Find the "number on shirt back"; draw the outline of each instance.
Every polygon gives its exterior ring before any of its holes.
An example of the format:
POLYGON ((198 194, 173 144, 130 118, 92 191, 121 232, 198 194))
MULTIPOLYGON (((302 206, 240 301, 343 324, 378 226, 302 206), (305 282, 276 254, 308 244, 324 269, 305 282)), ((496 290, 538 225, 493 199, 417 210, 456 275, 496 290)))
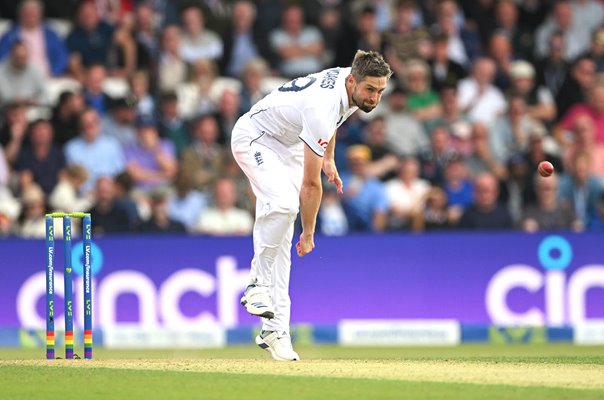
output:
POLYGON ((277 89, 281 92, 296 92, 301 91, 309 87, 316 82, 317 78, 313 77, 300 77, 302 78, 297 78, 291 81, 284 84, 277 89))

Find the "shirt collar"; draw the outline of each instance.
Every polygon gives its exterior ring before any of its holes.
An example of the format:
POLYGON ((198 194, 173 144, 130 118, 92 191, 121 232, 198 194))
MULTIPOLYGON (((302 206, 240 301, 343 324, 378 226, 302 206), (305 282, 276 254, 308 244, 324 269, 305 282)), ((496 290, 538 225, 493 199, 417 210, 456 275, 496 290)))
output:
POLYGON ((340 92, 341 100, 341 110, 343 114, 347 112, 354 107, 356 111, 356 106, 351 107, 350 105, 346 88, 346 79, 350 74, 351 68, 341 68, 342 83, 337 87, 340 92))

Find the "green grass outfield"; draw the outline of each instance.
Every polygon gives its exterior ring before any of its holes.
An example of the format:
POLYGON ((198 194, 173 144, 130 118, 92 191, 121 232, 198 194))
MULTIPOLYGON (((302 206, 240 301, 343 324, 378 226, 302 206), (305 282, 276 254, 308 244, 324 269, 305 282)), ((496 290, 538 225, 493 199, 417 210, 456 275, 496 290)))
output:
POLYGON ((239 399, 243 400, 352 399, 576 399, 604 399, 604 346, 576 346, 565 344, 485 345, 451 347, 375 348, 346 348, 331 346, 297 346, 303 361, 287 363, 273 362, 267 353, 253 347, 244 346, 215 350, 95 350, 95 360, 44 360, 44 350, 0 349, 0 399, 76 399, 80 400, 115 399, 141 400, 154 399, 239 399))

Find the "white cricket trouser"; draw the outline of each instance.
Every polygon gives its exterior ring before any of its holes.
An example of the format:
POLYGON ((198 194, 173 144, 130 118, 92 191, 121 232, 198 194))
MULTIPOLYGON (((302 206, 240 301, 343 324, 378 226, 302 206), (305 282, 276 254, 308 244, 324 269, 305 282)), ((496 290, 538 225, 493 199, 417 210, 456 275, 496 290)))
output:
POLYGON ((253 232, 254 256, 251 263, 250 283, 268 287, 271 293, 275 308, 275 317, 271 320, 263 319, 263 330, 289 332, 291 304, 289 293, 289 286, 291 263, 291 246, 295 220, 299 210, 299 197, 303 171, 303 157, 281 157, 270 148, 254 140, 263 134, 252 124, 247 114, 240 118, 233 129, 231 141, 232 151, 235 159, 250 181, 253 191, 256 196, 256 214, 253 232))

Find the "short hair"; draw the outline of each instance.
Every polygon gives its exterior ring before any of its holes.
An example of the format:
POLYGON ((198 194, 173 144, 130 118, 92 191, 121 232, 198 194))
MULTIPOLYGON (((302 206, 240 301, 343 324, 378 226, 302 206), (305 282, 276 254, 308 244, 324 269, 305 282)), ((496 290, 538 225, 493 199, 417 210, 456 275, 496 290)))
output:
POLYGON ((392 74, 392 71, 389 65, 379 53, 373 51, 365 52, 367 51, 358 50, 355 55, 352 65, 351 73, 358 82, 369 76, 374 77, 383 77, 390 78, 392 74))
POLYGON ((35 4, 40 10, 43 16, 44 12, 44 3, 40 0, 22 0, 18 5, 18 13, 20 14, 25 6, 31 4, 35 4))
POLYGON ((87 169, 83 166, 79 164, 71 164, 66 167, 66 172, 68 176, 82 181, 86 181, 88 178, 89 174, 87 169))
POLYGON ((167 91, 163 92, 160 95, 160 102, 163 103, 175 101, 178 101, 178 96, 176 92, 172 90, 167 91))

